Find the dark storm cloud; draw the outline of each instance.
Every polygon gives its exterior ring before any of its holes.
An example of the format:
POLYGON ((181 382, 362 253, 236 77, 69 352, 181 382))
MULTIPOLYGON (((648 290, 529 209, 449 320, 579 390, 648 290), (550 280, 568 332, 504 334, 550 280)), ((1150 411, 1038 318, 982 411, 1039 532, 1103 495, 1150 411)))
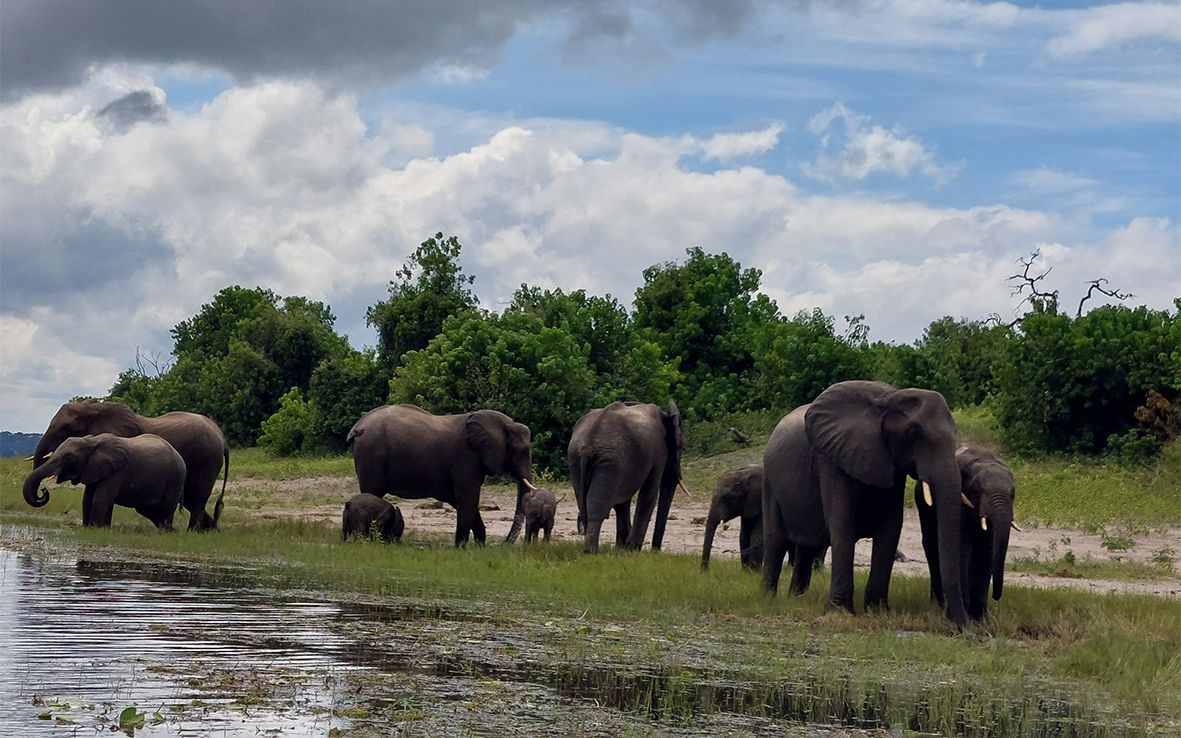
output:
POLYGON ((96 117, 108 125, 115 131, 121 133, 125 132, 134 125, 141 122, 160 123, 167 120, 167 108, 159 102, 150 91, 140 90, 128 94, 111 102, 97 112, 96 117))
POLYGON ((522 23, 551 19, 567 25, 573 43, 595 35, 618 36, 643 17, 690 41, 735 33, 751 20, 756 10, 750 0, 736 2, 652 0, 646 2, 510 0, 492 3, 457 0, 356 0, 342 3, 317 0, 279 0, 162 2, 158 0, 113 0, 109 2, 78 2, 74 0, 4 0, 0 5, 0 94, 9 99, 35 90, 65 86, 80 81, 90 66, 114 62, 191 63, 223 70, 238 78, 311 74, 346 78, 362 83, 386 83, 435 64, 491 64, 522 23))

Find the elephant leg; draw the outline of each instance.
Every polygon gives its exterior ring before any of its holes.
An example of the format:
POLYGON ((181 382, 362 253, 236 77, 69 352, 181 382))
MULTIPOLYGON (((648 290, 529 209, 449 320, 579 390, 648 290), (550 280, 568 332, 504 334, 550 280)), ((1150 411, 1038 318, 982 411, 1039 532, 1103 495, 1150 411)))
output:
POLYGON ((762 523, 762 518, 758 517, 749 520, 748 525, 750 532, 749 540, 750 542, 747 551, 748 568, 754 571, 761 569, 764 556, 764 549, 762 523))
POLYGON ((750 558, 751 535, 752 535, 751 527, 746 518, 742 517, 740 521, 739 539, 740 559, 741 563, 744 568, 750 568, 749 558, 750 558))
POLYGON ((472 531, 475 542, 480 545, 484 545, 486 540, 486 528, 477 504, 472 524, 472 531))
POLYGON ((94 487, 88 484, 84 489, 82 504, 82 523, 84 527, 89 527, 91 523, 94 495, 94 487))
POLYGON ((779 511, 779 505, 775 500, 765 497, 763 503, 764 512, 763 517, 763 589, 774 594, 777 590, 784 559, 787 553, 790 542, 785 532, 782 517, 779 511))
POLYGON ((826 547, 810 547, 801 545, 796 547, 796 564, 793 568, 790 589, 791 593, 796 595, 801 594, 809 588, 812 575, 815 568, 812 564, 823 552, 826 547))
MULTIPOLYGON (((831 550, 831 570, 829 602, 833 607, 853 613, 854 569, 854 551, 857 538, 857 507, 854 499, 860 490, 852 487, 855 483, 830 463, 820 471, 820 493, 824 508, 824 517, 828 527, 831 550)), ((810 568, 802 566, 798 561, 794 571, 810 568)))
POLYGON ((671 504, 677 488, 674 483, 671 487, 666 484, 659 490, 658 502, 652 540, 652 550, 661 550, 671 504))
POLYGON ((926 505, 921 493, 921 483, 916 482, 914 487, 915 503, 920 523, 922 543, 928 567, 930 579, 930 598, 942 607, 944 603, 944 598, 939 559, 939 551, 937 535, 937 517, 933 507, 926 505))
POLYGON ((647 529, 658 500, 659 488, 659 470, 651 474, 642 487, 638 494, 634 519, 628 540, 628 547, 638 550, 642 548, 647 529))
POLYGON ((630 535, 631 525, 631 498, 617 505, 613 509, 615 516, 617 531, 616 546, 621 548, 626 546, 630 535))
MULTIPOLYGON (((888 610, 888 591, 902 526, 902 505, 891 506, 889 513, 882 522, 882 526, 873 538, 871 558, 871 568, 865 594, 865 606, 867 611, 874 609, 888 610)), ((899 489, 896 497, 901 498, 903 490, 899 489)))
POLYGON ((94 492, 91 510, 91 525, 95 527, 107 527, 111 525, 113 509, 118 493, 123 483, 124 475, 120 474, 116 476, 103 479, 94 486, 94 492))
POLYGON ((456 505, 457 515, 455 538, 455 545, 458 547, 465 545, 473 528, 477 512, 476 505, 465 501, 456 505))
POLYGON ((546 542, 550 541, 553 527, 554 523, 550 521, 543 527, 544 539, 546 542))
MULTIPOLYGON (((967 561, 962 564, 962 570, 968 579, 965 589, 968 599, 968 617, 974 620, 982 620, 986 616, 989 583, 991 576, 991 562, 990 557, 992 549, 990 536, 982 536, 977 532, 970 539, 966 533, 960 539, 970 542, 966 545, 970 550, 967 561)), ((974 520, 976 516, 969 516, 974 520)))

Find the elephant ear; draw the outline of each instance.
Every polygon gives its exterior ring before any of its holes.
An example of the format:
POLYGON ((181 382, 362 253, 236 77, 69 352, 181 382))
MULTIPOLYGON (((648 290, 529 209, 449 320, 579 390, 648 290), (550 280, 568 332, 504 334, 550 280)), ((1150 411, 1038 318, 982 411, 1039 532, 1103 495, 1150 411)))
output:
POLYGON ((805 430, 811 444, 832 461, 845 473, 863 483, 877 487, 892 487, 895 481, 895 464, 882 434, 883 401, 895 388, 881 382, 847 381, 832 385, 818 396, 805 415, 805 430))
POLYGON ((128 463, 128 453, 124 443, 108 435, 103 441, 87 438, 93 442, 93 448, 86 459, 80 462, 81 469, 80 482, 85 485, 91 485, 122 473, 128 463))
POLYGON ((670 449, 679 457, 683 450, 684 442, 683 420, 675 401, 670 400, 668 407, 661 412, 670 449))
POLYGON ((469 414, 465 423, 468 446, 476 450, 487 473, 492 474, 500 474, 505 464, 507 441, 504 421, 498 413, 487 411, 477 411, 469 414))
POLYGON ((80 415, 86 419, 86 433, 93 435, 104 433, 109 433, 122 437, 132 437, 140 435, 143 431, 139 416, 129 407, 119 402, 89 400, 81 403, 82 409, 80 415))

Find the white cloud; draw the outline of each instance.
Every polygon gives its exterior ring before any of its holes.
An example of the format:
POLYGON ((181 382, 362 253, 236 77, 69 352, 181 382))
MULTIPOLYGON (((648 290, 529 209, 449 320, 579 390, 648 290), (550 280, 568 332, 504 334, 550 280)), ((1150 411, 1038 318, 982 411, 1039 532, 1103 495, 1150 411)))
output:
POLYGON ((1027 190, 1045 193, 1058 193, 1091 188, 1099 185, 1098 181, 1084 176, 1051 168, 1042 167, 1037 169, 1018 172, 1011 179, 1017 185, 1027 190))
POLYGON ((809 131, 821 137, 822 152, 815 161, 804 165, 803 170, 809 177, 834 183, 843 180, 860 181, 875 173, 884 173, 899 177, 907 177, 917 170, 941 183, 953 177, 963 165, 938 163, 933 152, 917 139, 906 135, 899 125, 888 129, 872 123, 868 117, 853 112, 840 101, 813 117, 808 124, 809 131), (840 133, 844 144, 836 155, 826 153, 832 141, 831 130, 837 122, 843 123, 840 133))
POLYGON ((1070 13, 1066 31, 1049 39, 1047 49, 1054 57, 1077 57, 1143 40, 1161 40, 1181 44, 1181 5, 1170 3, 1122 3, 1092 7, 1070 13))
POLYGON ((716 134, 702 143, 703 154, 706 158, 724 161, 743 156, 765 153, 778 145, 780 135, 784 129, 784 125, 776 123, 761 130, 742 133, 716 134))
MULTIPOLYGON (((93 111, 127 91, 114 86, 25 99, 0 109, 5 165, 0 174, 0 238, 3 243, 3 383, 0 405, 6 427, 36 430, 69 395, 106 390, 140 347, 149 352, 169 349, 167 330, 228 284, 256 285, 330 301, 356 344, 373 338, 362 328, 364 307, 384 295, 387 282, 413 247, 435 231, 458 235, 483 305, 497 307, 523 282, 610 293, 628 301, 646 268, 698 244, 764 270, 764 285, 786 310, 817 304, 838 315, 865 312, 876 337, 912 339, 929 320, 953 309, 980 316, 1008 297, 1004 284, 1014 253, 1027 253, 1038 242, 1087 243, 1084 226, 1048 213, 996 205, 946 209, 917 202, 808 195, 785 178, 750 165, 697 172, 681 161, 688 154, 747 155, 767 150, 778 138, 778 127, 718 137, 651 137, 593 122, 555 121, 503 126, 476 145, 448 155, 432 155, 434 132, 390 118, 367 129, 353 99, 308 83, 271 82, 229 90, 204 107, 114 133, 95 124, 93 111), (939 296, 921 295, 914 285, 938 284, 939 296)), ((1152 242, 1159 253, 1177 242, 1177 227, 1156 221, 1132 221, 1126 229, 1091 247, 1088 263, 1111 263, 1113 284, 1156 299, 1173 288, 1160 263, 1125 254, 1135 242, 1152 242)))

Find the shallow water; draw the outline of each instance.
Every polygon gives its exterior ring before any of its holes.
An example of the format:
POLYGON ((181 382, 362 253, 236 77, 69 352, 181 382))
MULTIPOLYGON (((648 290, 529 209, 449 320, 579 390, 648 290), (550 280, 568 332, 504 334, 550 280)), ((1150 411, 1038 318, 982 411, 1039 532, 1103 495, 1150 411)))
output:
POLYGON ((538 647, 538 636, 509 630, 476 611, 453 610, 433 603, 406 600, 370 605, 316 601, 255 587, 249 574, 231 569, 206 570, 186 564, 113 562, 0 548, 0 735, 94 735, 117 726, 119 713, 132 705, 146 716, 135 736, 372 735, 668 735, 847 735, 860 733, 735 714, 716 713, 659 720, 662 677, 622 669, 568 670, 523 658, 538 647))

